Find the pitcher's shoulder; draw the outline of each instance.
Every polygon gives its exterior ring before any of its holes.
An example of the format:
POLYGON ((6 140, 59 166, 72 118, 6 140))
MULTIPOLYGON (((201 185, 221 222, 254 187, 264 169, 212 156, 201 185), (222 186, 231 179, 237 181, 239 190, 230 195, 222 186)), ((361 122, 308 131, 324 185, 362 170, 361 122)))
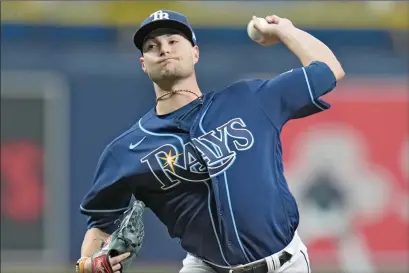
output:
POLYGON ((253 86, 258 84, 262 80, 254 79, 240 79, 215 92, 215 97, 222 98, 234 96, 239 96, 241 95, 246 96, 251 93, 253 86))
POLYGON ((107 149, 111 150, 111 152, 116 153, 116 151, 126 149, 124 150, 128 150, 130 145, 146 137, 147 135, 141 129, 139 125, 139 122, 137 122, 121 133, 116 137, 107 145, 107 149))

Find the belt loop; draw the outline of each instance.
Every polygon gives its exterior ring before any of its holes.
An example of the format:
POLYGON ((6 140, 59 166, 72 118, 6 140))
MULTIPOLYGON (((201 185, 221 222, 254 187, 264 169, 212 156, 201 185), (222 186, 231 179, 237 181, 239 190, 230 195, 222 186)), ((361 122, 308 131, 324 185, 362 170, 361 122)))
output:
POLYGON ((273 256, 266 257, 265 259, 267 266, 268 270, 267 273, 271 273, 275 271, 275 270, 279 268, 279 262, 275 261, 276 255, 271 255, 273 256))
POLYGON ((280 260, 279 259, 279 255, 273 255, 272 258, 273 261, 275 266, 275 270, 279 269, 281 266, 280 260))

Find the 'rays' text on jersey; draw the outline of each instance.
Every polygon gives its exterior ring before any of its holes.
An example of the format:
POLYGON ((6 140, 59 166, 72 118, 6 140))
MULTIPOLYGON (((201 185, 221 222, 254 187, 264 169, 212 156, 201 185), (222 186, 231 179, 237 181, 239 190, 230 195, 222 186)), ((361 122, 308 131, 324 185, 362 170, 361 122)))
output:
MULTIPOLYGON (((254 143, 254 137, 241 118, 235 118, 220 126, 214 130, 208 132, 204 132, 201 136, 197 137, 186 143, 180 143, 180 148, 173 144, 166 144, 157 148, 142 158, 141 162, 147 164, 155 177, 162 185, 162 189, 166 190, 175 186, 183 181, 188 182, 203 182, 207 180, 211 177, 216 176, 227 170, 234 162, 237 156, 237 152, 250 149, 254 143)), ((175 135, 176 138, 181 139, 175 135)))

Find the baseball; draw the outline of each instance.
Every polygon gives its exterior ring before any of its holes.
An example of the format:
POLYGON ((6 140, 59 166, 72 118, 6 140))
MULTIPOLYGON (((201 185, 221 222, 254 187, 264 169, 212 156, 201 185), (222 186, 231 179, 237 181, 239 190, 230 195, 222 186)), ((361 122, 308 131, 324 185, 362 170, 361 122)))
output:
MULTIPOLYGON (((263 36, 258 30, 254 28, 254 24, 253 20, 249 20, 251 21, 248 23, 247 29, 248 35, 253 41, 261 43, 265 41, 262 40, 264 40, 263 36)), ((267 25, 268 23, 266 20, 266 19, 258 17, 257 19, 258 19, 262 26, 263 25, 267 25)))

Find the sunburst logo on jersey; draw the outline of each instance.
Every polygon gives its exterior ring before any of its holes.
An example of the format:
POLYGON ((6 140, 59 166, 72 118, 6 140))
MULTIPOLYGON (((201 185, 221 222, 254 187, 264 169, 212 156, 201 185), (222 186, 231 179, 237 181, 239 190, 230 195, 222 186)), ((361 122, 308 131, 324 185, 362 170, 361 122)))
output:
POLYGON ((170 149, 169 152, 166 156, 167 157, 161 157, 159 158, 165 161, 165 163, 163 167, 165 167, 169 166, 173 173, 175 173, 174 166, 174 165, 177 161, 177 159, 180 155, 184 154, 182 153, 174 155, 172 155, 172 151, 170 149))

